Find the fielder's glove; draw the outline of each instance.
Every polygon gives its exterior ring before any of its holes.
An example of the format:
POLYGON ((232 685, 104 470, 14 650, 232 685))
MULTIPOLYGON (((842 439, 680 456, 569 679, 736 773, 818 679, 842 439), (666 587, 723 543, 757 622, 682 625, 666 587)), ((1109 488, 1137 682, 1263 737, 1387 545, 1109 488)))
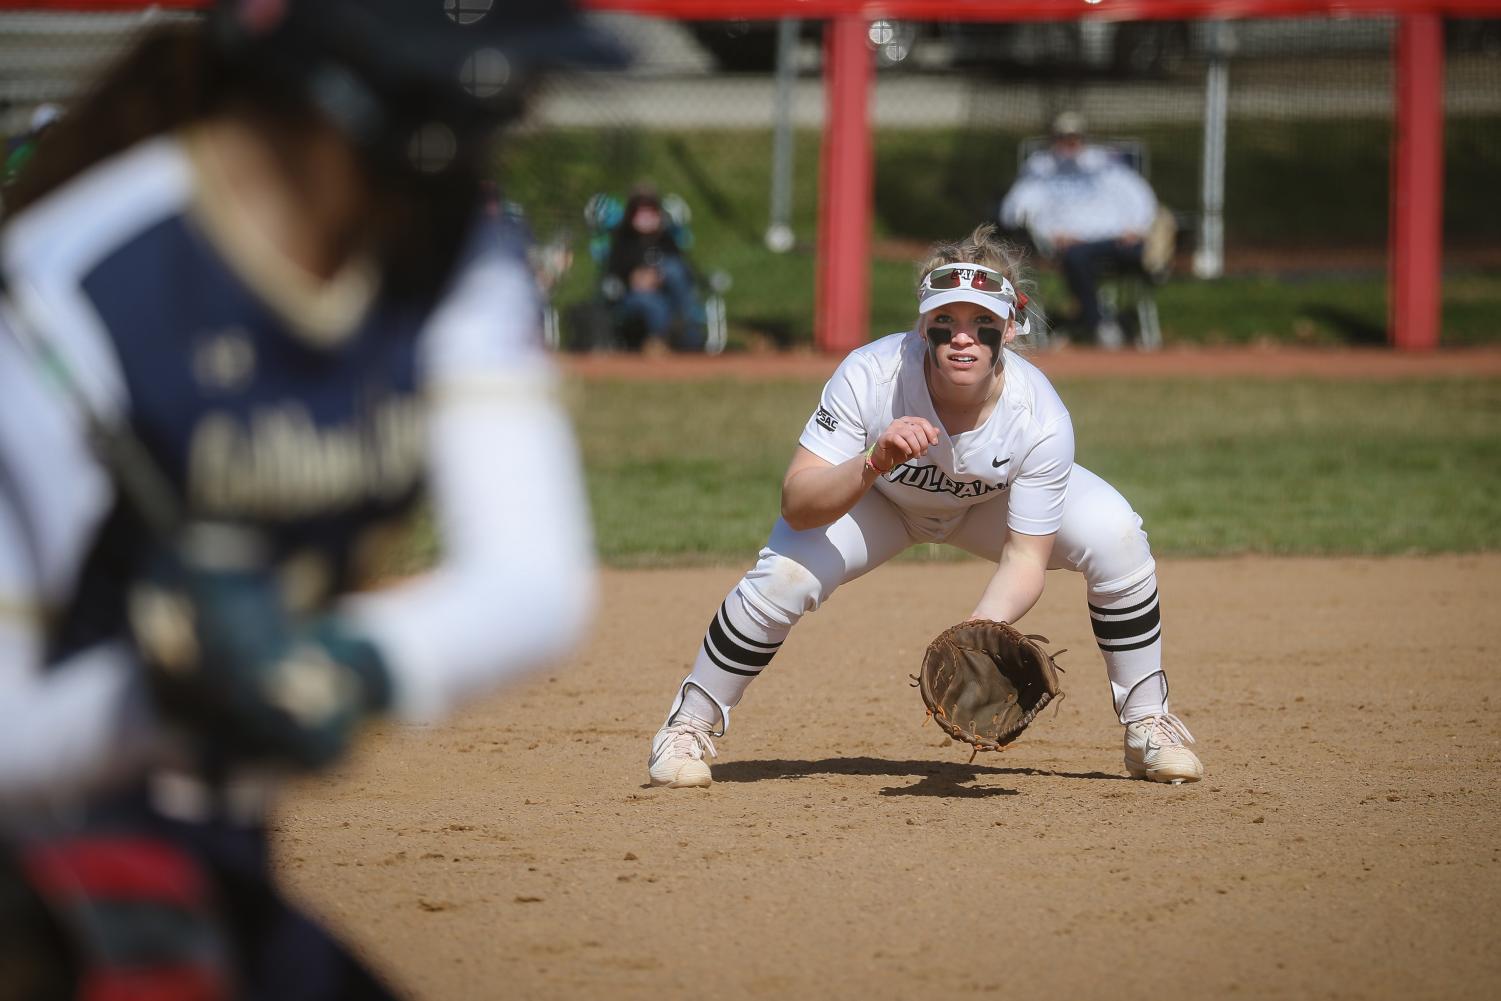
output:
POLYGON ((1055 657, 1043 644, 1048 642, 1045 637, 1026 635, 1006 623, 977 619, 964 621, 943 631, 927 646, 920 675, 914 679, 929 713, 951 737, 972 744, 976 752, 1000 750, 1016 739, 1048 703, 1062 696, 1055 657))
POLYGON ((353 635, 334 617, 322 617, 307 623, 294 623, 284 604, 280 580, 273 570, 221 560, 209 566, 177 549, 153 552, 146 571, 129 594, 130 626, 160 708, 171 719, 198 735, 210 753, 235 761, 267 761, 316 769, 340 756, 361 718, 388 705, 391 695, 389 673, 373 644, 353 635))

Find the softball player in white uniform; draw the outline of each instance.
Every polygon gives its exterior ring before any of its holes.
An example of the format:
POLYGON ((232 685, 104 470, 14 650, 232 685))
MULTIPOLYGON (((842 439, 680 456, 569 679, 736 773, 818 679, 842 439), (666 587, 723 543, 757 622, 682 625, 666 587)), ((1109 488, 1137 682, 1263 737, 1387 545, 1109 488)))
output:
POLYGON ((1168 709, 1155 566, 1140 518, 1114 487, 1074 462, 1073 428, 1067 409, 1041 371, 1006 347, 1025 328, 1014 253, 984 225, 962 242, 937 247, 923 268, 917 325, 853 351, 833 375, 803 432, 783 485, 782 512, 756 565, 724 599, 652 745, 648 768, 653 785, 708 786, 714 738, 725 734, 731 711, 803 615, 817 608, 838 588, 918 542, 946 542, 998 564, 971 616, 1015 623, 1041 595, 1046 569, 1068 568, 1086 575, 1088 609, 1125 735, 1125 766, 1133 776, 1171 783, 1198 780, 1204 774, 1187 727, 1168 709))

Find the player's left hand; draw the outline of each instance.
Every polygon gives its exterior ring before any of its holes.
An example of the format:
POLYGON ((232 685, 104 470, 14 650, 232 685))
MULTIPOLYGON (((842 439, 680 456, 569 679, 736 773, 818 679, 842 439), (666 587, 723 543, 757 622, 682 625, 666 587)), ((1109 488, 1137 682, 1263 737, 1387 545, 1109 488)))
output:
POLYGON ((389 702, 390 677, 375 646, 353 635, 333 616, 298 625, 288 614, 277 575, 267 567, 207 565, 177 550, 153 552, 146 570, 129 595, 129 609, 132 632, 162 712, 197 735, 215 754, 234 760, 276 761, 306 769, 328 764, 345 749, 359 720, 389 702))

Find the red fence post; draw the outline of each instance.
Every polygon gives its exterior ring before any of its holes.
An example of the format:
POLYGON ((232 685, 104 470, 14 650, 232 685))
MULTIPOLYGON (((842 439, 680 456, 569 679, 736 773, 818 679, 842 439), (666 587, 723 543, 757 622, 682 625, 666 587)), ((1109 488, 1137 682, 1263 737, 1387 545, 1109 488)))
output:
POLYGON ((845 353, 867 342, 873 172, 868 108, 874 61, 867 45, 867 24, 859 15, 845 15, 830 22, 826 29, 825 56, 826 121, 820 171, 819 214, 817 241, 815 339, 822 352, 845 353))
POLYGON ((1401 17, 1396 31, 1394 60, 1395 116, 1392 154, 1389 256, 1389 341, 1401 351, 1430 350, 1438 346, 1440 325, 1443 153, 1443 85, 1444 63, 1442 19, 1434 14, 1414 14, 1401 17))

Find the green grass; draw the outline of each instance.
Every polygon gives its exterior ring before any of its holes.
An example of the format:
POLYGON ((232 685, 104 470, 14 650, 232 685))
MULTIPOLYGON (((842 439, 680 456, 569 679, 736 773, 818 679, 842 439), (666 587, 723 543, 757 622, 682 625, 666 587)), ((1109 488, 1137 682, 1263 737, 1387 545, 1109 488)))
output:
MULTIPOLYGON (((1356 277, 1309 277, 1298 281, 1266 276, 1241 276, 1208 281, 1173 280, 1155 292, 1166 343, 1208 345, 1271 342, 1315 346, 1386 345, 1387 298, 1384 280, 1356 277)), ((1441 294, 1442 343, 1447 346, 1492 344, 1501 339, 1501 276, 1470 275, 1446 279, 1441 294)), ((912 269, 906 264, 876 262, 872 291, 872 332, 877 335, 909 328, 913 320, 912 269)), ((1060 275, 1048 269, 1037 274, 1041 299, 1054 323, 1071 305, 1060 275)))
MULTIPOLYGON (((1456 379, 1393 383, 1298 381, 1062 381, 1058 387, 1075 418, 1079 461, 1116 484, 1143 516, 1158 555, 1251 553, 1362 554, 1490 551, 1501 547, 1501 382, 1456 379)), ((714 382, 702 383, 591 382, 577 385, 572 407, 583 447, 602 558, 616 566, 749 563, 777 517, 780 477, 820 388, 815 382, 714 382)))
MULTIPOLYGON (((594 279, 581 212, 590 195, 603 190, 620 194, 642 178, 683 196, 694 209, 695 260, 730 273, 735 283, 728 298, 732 348, 760 339, 789 345, 812 341, 814 320, 816 201, 820 137, 809 130, 796 134, 793 226, 801 245, 789 255, 770 254, 760 242, 768 218, 770 133, 753 131, 648 132, 619 130, 549 132, 512 138, 500 163, 510 196, 528 208, 540 236, 571 231, 576 263, 554 297, 563 306, 591 297, 594 279)), ((1307 262, 1316 248, 1380 250, 1386 242, 1389 128, 1384 121, 1354 119, 1337 122, 1236 121, 1229 136, 1226 212, 1227 247, 1287 248, 1307 262)), ((990 215, 1014 174, 1018 133, 978 127, 923 131, 882 130, 875 135, 874 235, 884 249, 871 264, 870 328, 873 336, 906 327, 911 321, 912 258, 927 242, 959 236, 990 215)), ((1165 336, 1171 343, 1236 342, 1361 343, 1381 338, 1386 316, 1386 281, 1378 266, 1361 274, 1341 273, 1337 261, 1321 271, 1315 263, 1295 278, 1246 275, 1203 283, 1182 276, 1159 294, 1165 336)), ((1501 119, 1456 119, 1446 131, 1445 234, 1452 243, 1493 247, 1501 227, 1501 200, 1493 197, 1493 179, 1501 173, 1501 119)), ((1501 340, 1501 274, 1451 275, 1443 288, 1442 341, 1448 345, 1501 340)), ((1165 204, 1191 211, 1197 202, 1200 137, 1196 126, 1158 126, 1139 130, 1153 154, 1152 178, 1165 204)), ((1041 275, 1045 300, 1055 313, 1067 302, 1055 273, 1041 275)))
MULTIPOLYGON (((1387 299, 1385 282, 1376 279, 1314 277, 1298 280, 1251 276, 1204 282, 1187 280, 1171 282, 1158 291, 1157 298, 1165 340, 1176 343, 1220 344, 1265 341, 1314 345, 1386 344, 1387 299)), ((1495 343, 1501 336, 1501 276, 1465 275, 1445 279, 1441 295, 1442 344, 1449 346, 1495 343)), ((1061 301, 1062 291, 1057 290, 1051 301, 1061 301)))
POLYGON ((1155 549, 1165 554, 1463 552, 1501 547, 1501 383, 1484 379, 1416 383, 1246 382, 1066 382, 1059 388, 1075 416, 1079 461, 1117 485, 1147 520, 1155 549))
POLYGON ((817 400, 820 385, 803 382, 765 382, 650 383, 593 381, 577 385, 572 408, 583 452, 601 557, 614 565, 661 565, 722 562, 752 558, 778 514, 780 481, 802 425, 817 400))

